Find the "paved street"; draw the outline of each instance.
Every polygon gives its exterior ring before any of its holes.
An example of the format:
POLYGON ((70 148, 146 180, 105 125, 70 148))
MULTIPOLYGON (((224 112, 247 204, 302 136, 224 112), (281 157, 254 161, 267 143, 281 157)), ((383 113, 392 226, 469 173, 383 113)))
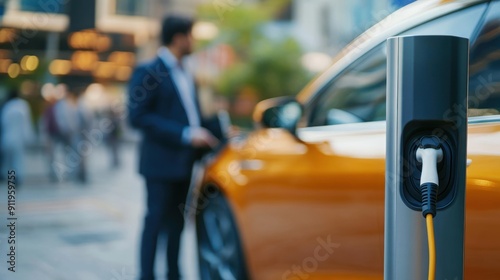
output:
MULTIPOLYGON (((130 280, 137 279, 138 240, 142 224, 144 192, 142 179, 136 173, 136 156, 135 145, 127 144, 122 147, 122 167, 117 170, 110 170, 107 151, 102 147, 97 147, 89 156, 89 183, 85 185, 71 182, 50 183, 45 174, 48 164, 41 151, 30 153, 27 164, 29 176, 24 184, 18 188, 16 199, 16 272, 8 271, 8 245, 6 241, 8 236, 7 219, 7 182, 2 182, 0 188, 0 253, 0 279, 53 280, 67 279, 76 280, 130 280)), ((197 264, 195 256, 196 249, 193 225, 188 224, 184 233, 182 246, 181 261, 185 279, 197 279, 197 264)), ((164 280, 164 255, 159 252, 157 259, 157 275, 164 280)))

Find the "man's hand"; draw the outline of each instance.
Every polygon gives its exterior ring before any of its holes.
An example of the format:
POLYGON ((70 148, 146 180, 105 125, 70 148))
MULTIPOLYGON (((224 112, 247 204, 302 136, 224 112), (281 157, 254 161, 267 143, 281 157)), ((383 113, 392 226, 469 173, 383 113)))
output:
POLYGON ((202 127, 194 127, 192 128, 191 129, 191 144, 193 147, 200 148, 205 148, 207 147, 214 148, 219 144, 219 140, 209 131, 206 129, 202 127))
POLYGON ((237 126, 231 125, 228 129, 227 138, 233 138, 238 137, 242 134, 241 129, 237 126))

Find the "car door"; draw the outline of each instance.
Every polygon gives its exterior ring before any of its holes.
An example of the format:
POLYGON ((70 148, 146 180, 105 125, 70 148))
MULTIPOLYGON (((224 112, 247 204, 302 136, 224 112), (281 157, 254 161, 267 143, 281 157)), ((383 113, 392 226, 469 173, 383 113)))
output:
POLYGON ((467 171, 466 210, 465 256, 465 279, 497 279, 500 274, 500 237, 500 185, 500 30, 500 0, 491 3, 487 14, 474 43, 471 47, 470 62, 469 117, 468 157, 472 162, 467 171))
MULTIPOLYGON (((299 129, 299 140, 280 128, 261 130, 251 136, 243 150, 245 161, 256 164, 242 165, 241 173, 252 180, 244 195, 249 201, 242 216, 248 229, 244 238, 252 251, 250 263, 259 268, 253 276, 257 279, 376 279, 382 278, 383 262, 385 121, 385 110, 386 56, 384 42, 364 54, 322 88, 317 89, 317 99, 308 106, 307 127, 299 129)), ((473 37, 476 27, 486 8, 484 3, 440 18, 411 29, 403 34, 443 34, 473 37)))

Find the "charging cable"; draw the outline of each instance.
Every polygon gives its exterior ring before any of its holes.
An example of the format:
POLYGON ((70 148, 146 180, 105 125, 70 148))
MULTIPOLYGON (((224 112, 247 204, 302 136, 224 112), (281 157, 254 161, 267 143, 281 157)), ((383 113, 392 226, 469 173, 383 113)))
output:
POLYGON ((419 148, 417 149, 416 156, 418 162, 422 163, 422 170, 421 174, 420 187, 422 198, 422 213, 426 220, 429 252, 429 261, 428 280, 435 280, 436 265, 436 255, 434 229, 433 219, 436 215, 436 206, 439 183, 439 177, 437 169, 437 165, 443 158, 443 152, 440 146, 440 139, 434 136, 424 137, 421 139, 419 148))

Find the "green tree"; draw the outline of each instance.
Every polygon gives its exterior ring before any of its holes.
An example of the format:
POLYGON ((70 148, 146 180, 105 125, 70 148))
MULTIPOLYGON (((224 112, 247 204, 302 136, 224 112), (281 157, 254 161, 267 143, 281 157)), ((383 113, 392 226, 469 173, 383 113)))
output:
POLYGON ((259 99, 264 99, 279 96, 296 94, 310 78, 310 74, 304 69, 300 62, 302 51, 299 44, 293 38, 279 34, 275 36, 264 35, 263 26, 271 20, 289 1, 267 1, 254 4, 239 4, 232 6, 235 1, 219 0, 207 5, 200 6, 198 16, 203 20, 209 20, 218 25, 220 31, 218 37, 209 42, 201 42, 201 47, 210 45, 225 44, 231 46, 236 55, 236 62, 223 72, 215 83, 216 90, 221 94, 230 98, 237 96, 244 89, 250 88, 257 93, 259 99))

